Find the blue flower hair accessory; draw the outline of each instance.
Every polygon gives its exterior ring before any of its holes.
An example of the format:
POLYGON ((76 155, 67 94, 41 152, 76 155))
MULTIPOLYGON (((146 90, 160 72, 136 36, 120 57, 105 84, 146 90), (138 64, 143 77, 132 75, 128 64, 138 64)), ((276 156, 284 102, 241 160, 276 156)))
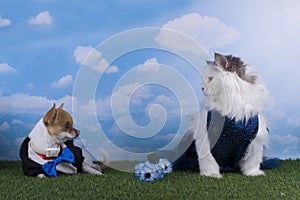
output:
POLYGON ((156 180, 163 178, 165 174, 169 174, 172 173, 172 163, 170 163, 168 159, 164 158, 165 159, 159 159, 159 162, 155 164, 148 162, 150 161, 143 162, 145 163, 140 163, 135 166, 135 176, 139 179, 137 180, 148 182, 153 182, 156 180))

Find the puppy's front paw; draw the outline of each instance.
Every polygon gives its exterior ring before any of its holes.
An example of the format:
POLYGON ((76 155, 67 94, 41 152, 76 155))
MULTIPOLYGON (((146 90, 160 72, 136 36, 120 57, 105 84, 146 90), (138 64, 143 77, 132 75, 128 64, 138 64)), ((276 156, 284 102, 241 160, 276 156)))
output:
POLYGON ((200 174, 208 177, 218 178, 222 178, 222 175, 218 172, 200 172, 200 174))
POLYGON ((244 175, 249 176, 261 176, 266 174, 261 170, 257 170, 255 171, 249 171, 243 172, 244 175))
POLYGON ((102 175, 102 174, 101 170, 98 170, 90 166, 85 163, 83 163, 83 171, 90 174, 97 175, 102 175))
POLYGON ((90 174, 97 175, 103 175, 103 173, 99 171, 95 171, 90 174))

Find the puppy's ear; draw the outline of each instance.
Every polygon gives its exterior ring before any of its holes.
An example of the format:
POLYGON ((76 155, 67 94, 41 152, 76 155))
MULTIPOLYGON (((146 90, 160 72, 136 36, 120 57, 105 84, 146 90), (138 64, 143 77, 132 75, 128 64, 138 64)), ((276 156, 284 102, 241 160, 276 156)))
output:
POLYGON ((49 126, 48 125, 53 123, 57 115, 56 104, 54 103, 51 109, 47 112, 43 118, 43 122, 45 126, 49 126))
POLYGON ((62 103, 59 107, 58 109, 63 109, 64 105, 64 103, 62 103))
POLYGON ((226 70, 228 66, 229 63, 228 62, 225 56, 222 55, 218 53, 215 53, 214 55, 215 59, 215 63, 219 66, 220 66, 224 69, 226 70))

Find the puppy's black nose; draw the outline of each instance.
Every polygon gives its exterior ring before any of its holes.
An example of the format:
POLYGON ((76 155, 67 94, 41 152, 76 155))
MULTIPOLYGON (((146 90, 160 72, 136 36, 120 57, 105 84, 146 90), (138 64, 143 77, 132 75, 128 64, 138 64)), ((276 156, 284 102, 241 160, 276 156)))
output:
POLYGON ((80 130, 75 129, 75 132, 78 137, 80 134, 80 130))

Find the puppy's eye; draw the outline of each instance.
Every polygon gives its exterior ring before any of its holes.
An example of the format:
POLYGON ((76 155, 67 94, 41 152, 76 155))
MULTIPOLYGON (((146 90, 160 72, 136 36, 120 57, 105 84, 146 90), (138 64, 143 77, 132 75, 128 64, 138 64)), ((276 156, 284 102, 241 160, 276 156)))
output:
POLYGON ((65 126, 66 129, 69 129, 69 123, 66 123, 65 126))
POLYGON ((213 77, 208 77, 208 82, 211 82, 213 79, 213 77))

